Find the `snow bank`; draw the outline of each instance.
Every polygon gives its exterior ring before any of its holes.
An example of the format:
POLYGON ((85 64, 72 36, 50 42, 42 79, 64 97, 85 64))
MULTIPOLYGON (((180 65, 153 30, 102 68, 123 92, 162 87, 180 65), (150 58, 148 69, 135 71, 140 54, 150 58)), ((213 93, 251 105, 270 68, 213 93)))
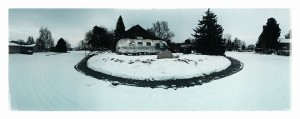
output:
POLYGON ((215 56, 199 55, 191 54, 187 55, 179 54, 179 58, 175 59, 157 59, 155 55, 130 56, 123 55, 119 55, 112 53, 102 53, 92 57, 88 61, 88 67, 96 71, 97 71, 114 76, 139 80, 157 80, 180 79, 184 79, 201 76, 226 69, 232 63, 228 59, 222 56, 215 56))

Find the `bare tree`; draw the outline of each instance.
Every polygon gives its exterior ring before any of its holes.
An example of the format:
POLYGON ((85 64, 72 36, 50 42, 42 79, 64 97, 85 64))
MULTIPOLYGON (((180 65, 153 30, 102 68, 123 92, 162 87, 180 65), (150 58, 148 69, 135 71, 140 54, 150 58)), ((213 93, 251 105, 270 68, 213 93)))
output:
POLYGON ((66 38, 65 40, 64 38, 64 40, 66 43, 67 50, 71 50, 72 48, 71 49, 71 45, 66 38))
POLYGON ((233 49, 236 50, 237 50, 242 47, 243 43, 241 40, 236 37, 233 42, 234 44, 234 45, 233 49))
POLYGON ((224 34, 223 37, 223 39, 227 40, 225 41, 227 44, 228 41, 232 41, 232 35, 227 33, 228 34, 224 34))
POLYGON ((26 42, 26 44, 30 45, 35 43, 35 42, 32 36, 29 36, 26 42))
POLYGON ((41 50, 48 50, 49 48, 53 48, 54 46, 54 40, 53 40, 51 32, 49 31, 47 27, 46 28, 42 27, 41 27, 39 31, 40 36, 38 37, 36 42, 38 46, 38 49, 41 50))
POLYGON ((224 34, 223 37, 224 40, 225 38, 225 42, 226 50, 231 51, 232 51, 233 47, 232 46, 232 35, 227 33, 228 34, 224 34))
POLYGON ((168 22, 164 21, 157 21, 153 23, 152 24, 152 29, 151 27, 149 31, 157 37, 162 39, 163 40, 167 42, 170 42, 172 38, 173 37, 175 36, 173 32, 171 32, 168 26, 168 22))
POLYGON ((89 43, 88 45, 88 41, 84 40, 81 40, 78 44, 77 49, 80 50, 84 50, 88 49, 89 43))

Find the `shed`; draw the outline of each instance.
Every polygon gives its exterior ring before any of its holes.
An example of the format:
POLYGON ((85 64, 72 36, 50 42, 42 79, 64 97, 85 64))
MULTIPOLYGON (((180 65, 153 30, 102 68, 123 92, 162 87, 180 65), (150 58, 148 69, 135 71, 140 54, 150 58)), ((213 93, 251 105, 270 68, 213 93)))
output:
POLYGON ((23 53, 28 51, 29 49, 31 52, 36 51, 36 46, 35 48, 36 44, 26 45, 22 45, 15 43, 10 42, 9 45, 9 54, 19 53, 23 53))
POLYGON ((279 48, 283 50, 290 50, 291 40, 293 39, 288 39, 283 38, 279 39, 279 48))

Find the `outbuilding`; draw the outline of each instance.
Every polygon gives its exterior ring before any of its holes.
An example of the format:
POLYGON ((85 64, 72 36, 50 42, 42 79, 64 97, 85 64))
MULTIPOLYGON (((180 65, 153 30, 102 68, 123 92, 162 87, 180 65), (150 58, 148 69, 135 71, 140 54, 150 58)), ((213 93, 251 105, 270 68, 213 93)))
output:
POLYGON ((19 53, 26 54, 33 54, 33 53, 36 49, 36 44, 26 45, 22 45, 15 43, 10 42, 9 45, 9 54, 19 53))
POLYGON ((288 39, 282 38, 283 39, 279 39, 279 46, 281 50, 290 50, 291 40, 292 39, 288 39))

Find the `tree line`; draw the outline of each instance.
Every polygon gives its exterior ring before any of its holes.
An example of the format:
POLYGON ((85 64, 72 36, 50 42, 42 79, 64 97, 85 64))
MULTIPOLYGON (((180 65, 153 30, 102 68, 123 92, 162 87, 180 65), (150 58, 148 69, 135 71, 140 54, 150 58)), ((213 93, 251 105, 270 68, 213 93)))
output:
MULTIPOLYGON (((202 18, 202 20, 199 20, 198 27, 192 30, 196 33, 192 34, 195 40, 191 40, 195 47, 196 52, 203 54, 210 55, 224 55, 224 54, 226 50, 230 51, 249 50, 256 50, 256 52, 268 54, 275 53, 277 53, 281 48, 279 44, 279 39, 281 31, 279 27, 279 25, 275 19, 276 18, 269 18, 267 21, 266 25, 263 25, 263 30, 259 37, 258 38, 257 42, 255 45, 251 44, 247 46, 245 42, 236 37, 233 40, 231 35, 227 34, 223 35, 224 30, 221 25, 220 25, 216 22, 218 21, 216 15, 208 9, 205 13, 205 14, 202 18)), ((285 35, 285 38, 289 39, 291 36, 291 31, 289 31, 289 33, 285 35)), ((186 41, 189 42, 191 41, 186 41)))
MULTIPOLYGON (((120 39, 125 38, 124 35, 126 31, 125 32, 125 27, 122 16, 120 15, 117 21, 116 25, 115 30, 110 30, 110 31, 104 26, 95 26, 90 30, 86 33, 84 39, 79 42, 77 48, 78 49, 88 49, 93 51, 98 50, 106 50, 115 51, 116 44, 120 39)), ((167 43, 171 43, 173 37, 175 36, 173 32, 170 31, 168 24, 168 22, 164 21, 157 21, 153 23, 152 22, 152 27, 145 30, 149 33, 153 35, 162 40, 166 41, 167 43)))
MULTIPOLYGON (((186 44, 192 44, 194 50, 198 53, 206 55, 224 55, 226 51, 255 50, 262 53, 272 53, 276 52, 280 49, 278 37, 280 36, 281 30, 275 18, 268 18, 266 25, 263 25, 263 29, 255 45, 251 44, 247 46, 246 43, 237 37, 233 38, 231 34, 223 34, 224 29, 222 27, 218 22, 217 15, 213 13, 209 8, 205 13, 205 14, 199 22, 197 27, 193 29, 194 33, 192 34, 193 38, 190 38, 185 41, 186 44)), ((124 38, 125 31, 125 27, 122 16, 120 15, 117 21, 116 26, 114 30, 109 30, 104 26, 95 26, 90 30, 86 32, 83 40, 78 43, 78 49, 88 49, 93 51, 98 50, 108 50, 115 51, 116 44, 120 39, 124 38)), ((15 41, 21 44, 31 44, 35 43, 39 51, 57 51, 62 52, 70 49, 70 45, 66 39, 60 38, 55 47, 51 32, 46 28, 41 27, 39 31, 39 36, 35 42, 32 36, 28 37, 27 42, 21 40, 15 41)), ((169 30, 168 22, 164 21, 157 21, 152 23, 152 27, 146 30, 148 33, 153 35, 162 40, 166 41, 168 45, 172 45, 172 38, 176 35, 169 30)), ((284 37, 289 39, 291 36, 291 31, 284 37)))
MULTIPOLYGON (((193 38, 190 38, 185 41, 185 44, 192 44, 194 50, 199 53, 207 55, 224 55, 226 51, 244 51, 248 50, 252 51, 256 49, 262 49, 263 53, 272 52, 279 50, 279 45, 278 37, 279 39, 281 28, 280 30, 279 25, 274 18, 269 18, 266 25, 263 26, 263 30, 256 44, 251 44, 247 46, 246 42, 236 37, 233 38, 231 34, 223 34, 224 30, 221 25, 217 23, 217 15, 213 13, 209 8, 205 13, 201 20, 199 20, 198 26, 194 29, 194 33, 192 34, 193 38)), ((87 47, 92 48, 92 50, 110 50, 114 51, 117 41, 124 38, 125 28, 122 17, 120 15, 117 21, 115 30, 108 31, 104 26, 94 26, 92 30, 88 31, 85 36, 84 40, 80 41, 78 47, 81 49, 87 49, 87 47)), ((152 23, 152 27, 147 29, 149 33, 165 41, 170 45, 172 45, 171 39, 176 35, 172 32, 171 32, 168 26, 168 22, 164 21, 157 21, 152 23)), ((286 38, 291 37, 287 33, 286 38)))

